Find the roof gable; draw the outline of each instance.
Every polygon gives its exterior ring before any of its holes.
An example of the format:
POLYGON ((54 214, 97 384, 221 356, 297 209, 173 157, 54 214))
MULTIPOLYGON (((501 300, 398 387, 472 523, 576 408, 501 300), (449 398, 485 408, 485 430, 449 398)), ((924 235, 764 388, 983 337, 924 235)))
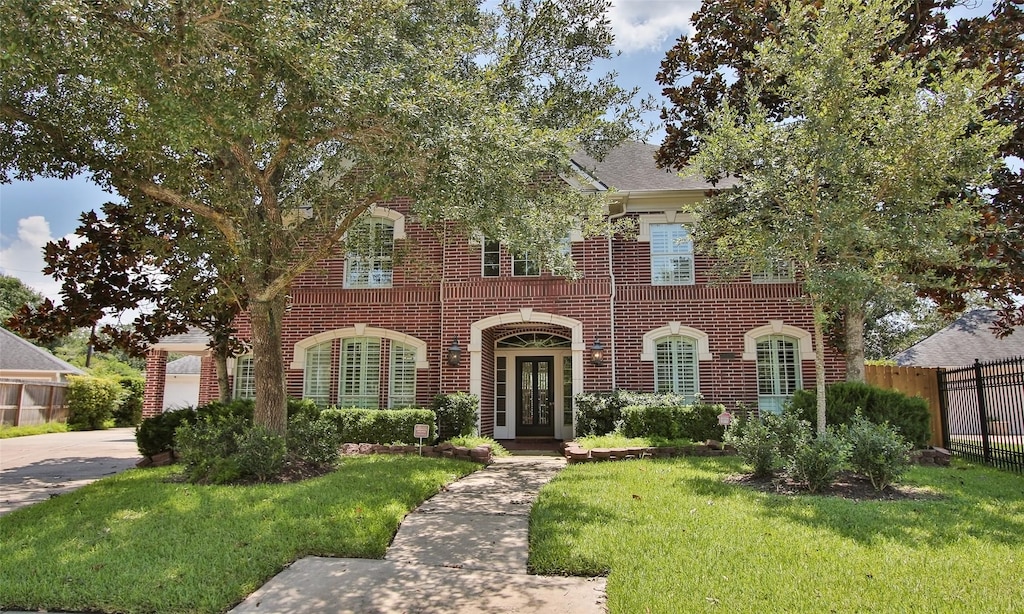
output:
POLYGON ((0 370, 13 371, 35 371, 55 373, 63 373, 80 375, 85 374, 82 370, 54 356, 46 350, 38 347, 5 329, 0 327, 0 370))
POLYGON ((998 317, 998 311, 983 309, 969 312, 945 328, 895 356, 896 363, 902 366, 941 367, 956 367, 970 365, 977 359, 984 362, 1024 356, 1024 327, 1017 327, 1014 333, 1001 339, 992 334, 991 326, 998 317))

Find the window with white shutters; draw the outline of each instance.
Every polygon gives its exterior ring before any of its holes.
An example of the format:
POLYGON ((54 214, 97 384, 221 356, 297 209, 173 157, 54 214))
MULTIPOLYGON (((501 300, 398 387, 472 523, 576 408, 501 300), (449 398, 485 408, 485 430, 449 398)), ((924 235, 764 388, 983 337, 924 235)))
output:
POLYGON ((380 361, 381 353, 380 338, 353 338, 343 340, 340 369, 340 386, 338 407, 378 408, 380 404, 379 398, 380 388, 380 361))
POLYGON ((655 345, 655 390, 659 393, 671 392, 685 397, 687 403, 692 403, 696 395, 699 391, 697 346, 695 340, 688 337, 678 336, 672 336, 659 339, 655 345))

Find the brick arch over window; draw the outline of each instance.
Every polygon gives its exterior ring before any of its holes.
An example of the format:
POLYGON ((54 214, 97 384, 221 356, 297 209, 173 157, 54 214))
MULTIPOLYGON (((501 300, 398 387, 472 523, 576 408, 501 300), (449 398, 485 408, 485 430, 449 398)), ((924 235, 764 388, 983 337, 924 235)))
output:
POLYGON ((747 331, 744 335, 744 351, 742 355, 743 360, 757 361, 757 339, 772 335, 784 335, 797 340, 799 349, 800 359, 806 361, 815 359, 812 337, 811 333, 803 329, 785 324, 780 320, 771 320, 769 324, 747 331))
POLYGON ((296 343, 293 350, 293 360, 290 366, 291 370, 301 370, 305 368, 306 350, 325 341, 342 338, 363 337, 386 338, 414 348, 416 355, 416 369, 426 369, 430 367, 427 358, 427 345, 424 341, 401 332, 388 329, 369 327, 364 324, 357 324, 352 327, 331 330, 308 337, 296 343))
MULTIPOLYGON (((470 341, 468 348, 470 359, 470 394, 475 395, 478 399, 482 398, 483 344, 483 333, 488 329, 507 324, 529 323, 534 324, 548 324, 562 327, 570 331, 572 362, 572 380, 573 396, 583 392, 583 357, 586 347, 582 322, 568 317, 542 312, 536 312, 531 308, 523 308, 517 311, 493 316, 473 322, 470 326, 470 341)), ((477 432, 480 433, 482 410, 478 415, 477 432)))
POLYGON ((678 322, 670 322, 668 325, 649 331, 643 335, 641 361, 655 361, 655 344, 659 339, 670 336, 682 336, 694 339, 697 347, 697 357, 699 361, 713 360, 710 348, 708 335, 702 331, 691 327, 683 326, 678 322))

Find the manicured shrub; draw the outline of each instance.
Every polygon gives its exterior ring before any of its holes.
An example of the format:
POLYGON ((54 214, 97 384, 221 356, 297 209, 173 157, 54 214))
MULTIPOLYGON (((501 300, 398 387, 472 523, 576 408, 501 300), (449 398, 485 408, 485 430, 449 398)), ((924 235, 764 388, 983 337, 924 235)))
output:
MULTIPOLYGON (((859 408, 865 419, 877 424, 888 423, 917 448, 926 447, 930 438, 930 415, 927 402, 919 397, 911 397, 896 391, 884 389, 859 382, 838 382, 826 387, 826 419, 829 425, 840 425, 849 424, 859 408)), ((816 393, 812 390, 799 390, 794 395, 790 403, 801 419, 816 423, 816 393)))
POLYGON ((165 412, 145 419, 141 422, 136 430, 136 440, 139 451, 143 456, 151 456, 175 449, 175 431, 184 424, 195 422, 197 418, 196 409, 189 407, 165 412))
POLYGON ((122 400, 112 413, 116 427, 126 427, 137 426, 141 421, 145 383, 144 379, 137 377, 123 377, 117 380, 124 393, 122 400))
POLYGON ((754 477, 766 477, 771 475, 780 463, 778 434, 762 420, 755 418, 737 420, 730 425, 724 434, 724 440, 735 447, 739 456, 748 464, 752 466, 754 477))
POLYGON ((768 429, 776 435, 778 456, 783 462, 788 461, 799 447, 805 444, 810 438, 812 434, 811 424, 807 421, 801 419, 797 413, 788 408, 780 414, 767 413, 762 416, 762 420, 768 429))
POLYGON ((213 483, 217 484, 231 482, 241 477, 242 472, 237 459, 232 457, 235 450, 235 435, 241 431, 238 426, 218 420, 212 420, 203 418, 193 423, 186 422, 177 429, 175 435, 175 445, 188 480, 195 483, 213 483))
POLYGON ((104 423, 112 419, 114 412, 124 395, 123 391, 117 380, 105 378, 86 376, 70 376, 67 394, 68 412, 68 425, 73 430, 96 430, 104 428, 104 423))
POLYGON ((318 467, 325 467, 333 465, 339 457, 339 441, 338 432, 334 422, 326 417, 319 417, 312 419, 304 413, 298 413, 290 418, 288 424, 287 449, 290 456, 295 459, 318 467))
POLYGON ((418 442, 414 436, 414 425, 419 424, 427 424, 431 426, 430 440, 435 434, 435 415, 433 411, 425 409, 410 409, 384 410, 345 408, 341 409, 332 408, 321 411, 321 418, 329 420, 336 426, 340 443, 369 443, 388 444, 398 442, 410 444, 418 442))
POLYGON ((202 420, 221 421, 244 424, 252 422, 255 405, 254 399, 234 399, 228 402, 214 401, 196 408, 197 417, 202 420))
POLYGON ((849 425, 844 425, 842 432, 852 448, 849 461, 851 470, 868 478, 876 490, 882 491, 900 478, 910 466, 909 454, 911 446, 900 434, 886 424, 876 424, 856 414, 849 425))
POLYGON ((287 401, 287 414, 289 418, 301 415, 313 420, 319 418, 321 409, 312 399, 303 399, 289 398, 287 401))
POLYGON ((798 446, 787 463, 787 472, 792 479, 804 483, 809 491, 814 493, 832 484, 840 472, 845 466, 850 454, 850 444, 840 435, 831 429, 824 434, 814 437, 798 446))
POLYGON ((434 399, 431 408, 436 416, 437 428, 437 437, 439 441, 447 441, 454 437, 474 435, 476 431, 479 401, 475 395, 461 392, 457 393, 437 395, 434 399))
POLYGON ((678 397, 670 399, 653 398, 650 405, 631 405, 621 409, 621 432, 626 437, 652 437, 672 440, 685 438, 695 441, 702 441, 710 439, 721 440, 723 435, 724 427, 718 424, 718 416, 725 408, 720 405, 699 404, 695 405, 662 405, 660 401, 678 401, 678 397))
POLYGON ((286 444, 284 438, 259 425, 250 425, 234 437, 235 448, 233 455, 241 475, 247 478, 254 478, 259 481, 263 482, 279 474, 283 468, 286 455, 286 444))
MULTIPOLYGON (((581 393, 575 396, 577 422, 576 429, 576 436, 600 436, 613 432, 622 427, 622 409, 629 406, 658 407, 681 407, 690 405, 683 396, 671 393, 639 393, 621 390, 610 392, 581 393)), ((700 409, 693 418, 694 422, 686 428, 691 433, 684 436, 695 440, 720 439, 722 434, 717 424, 717 413, 713 426, 706 421, 707 409, 700 409)), ((708 406, 717 408, 721 411, 721 406, 708 406)), ((695 406, 704 405, 698 402, 695 406)))

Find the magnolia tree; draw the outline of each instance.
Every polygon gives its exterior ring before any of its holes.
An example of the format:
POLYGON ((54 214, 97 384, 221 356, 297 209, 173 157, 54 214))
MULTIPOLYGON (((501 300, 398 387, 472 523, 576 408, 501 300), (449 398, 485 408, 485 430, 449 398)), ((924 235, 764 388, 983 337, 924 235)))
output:
POLYGON ((288 287, 310 265, 344 246, 347 234, 365 214, 399 196, 414 198, 413 214, 427 226, 497 237, 516 249, 532 249, 560 265, 558 243, 563 229, 599 220, 599 201, 549 179, 570 171, 569 156, 580 145, 595 153, 625 137, 633 117, 632 94, 616 87, 613 75, 591 78, 592 60, 608 56, 612 39, 605 0, 505 0, 485 11, 474 1, 261 0, 123 3, 76 0, 0 0, 0 34, 5 46, 0 92, 0 177, 70 176, 87 170, 98 184, 119 191, 130 203, 143 199, 169 211, 186 211, 212 229, 211 238, 198 237, 189 249, 233 266, 250 312, 256 388, 255 421, 281 434, 285 429, 285 383, 280 334, 288 287))
POLYGON ((772 85, 773 107, 768 109, 755 90, 746 98, 707 110, 708 130, 697 133, 698 153, 691 160, 696 170, 709 177, 737 176, 738 185, 692 207, 696 218, 695 239, 710 255, 762 269, 791 262, 801 274, 813 313, 819 434, 825 431, 824 327, 846 305, 863 305, 871 292, 905 278, 909 262, 927 263, 931 268, 960 262, 967 250, 956 238, 963 228, 973 223, 984 203, 970 187, 985 186, 997 164, 996 152, 1013 130, 983 116, 983 111, 1003 94, 987 86, 987 72, 958 66, 955 53, 933 52, 914 59, 888 52, 888 43, 906 33, 899 4, 890 0, 828 0, 806 4, 794 3, 778 17, 779 35, 757 43, 750 58, 751 68, 772 85))
MULTIPOLYGON (((998 332, 1007 335, 1015 324, 1024 324, 1024 305, 1013 298, 1024 293, 1024 171, 994 168, 992 182, 964 184, 954 177, 947 191, 963 200, 973 192, 975 213, 951 238, 962 251, 962 259, 931 261, 922 252, 901 267, 890 267, 891 285, 874 284, 874 291, 834 307, 840 314, 828 327, 847 357, 847 380, 863 380, 865 324, 869 334, 876 329, 878 311, 909 292, 934 299, 945 314, 959 313, 978 296, 1003 309, 998 332)), ((745 116, 751 95, 760 103, 755 107, 776 122, 791 115, 791 101, 785 87, 788 75, 782 72, 766 72, 755 48, 767 38, 778 42, 784 33, 782 8, 789 4, 778 0, 705 0, 693 17, 695 33, 682 39, 667 53, 657 78, 670 102, 663 112, 667 134, 658 155, 660 165, 682 170, 688 166, 710 128, 712 115, 722 103, 729 103, 734 114, 745 116)), ((990 75, 984 86, 994 93, 983 115, 1012 129, 1014 135, 999 146, 1000 157, 1024 158, 1024 10, 1012 0, 995 0, 986 14, 950 22, 947 13, 959 0, 910 0, 891 3, 899 24, 891 39, 877 39, 877 57, 893 59, 894 54, 920 66, 942 49, 954 55, 959 66, 982 68, 990 75)), ((946 208, 945 193, 932 204, 939 213, 946 208)), ((900 298, 898 303, 917 305, 900 298)))

